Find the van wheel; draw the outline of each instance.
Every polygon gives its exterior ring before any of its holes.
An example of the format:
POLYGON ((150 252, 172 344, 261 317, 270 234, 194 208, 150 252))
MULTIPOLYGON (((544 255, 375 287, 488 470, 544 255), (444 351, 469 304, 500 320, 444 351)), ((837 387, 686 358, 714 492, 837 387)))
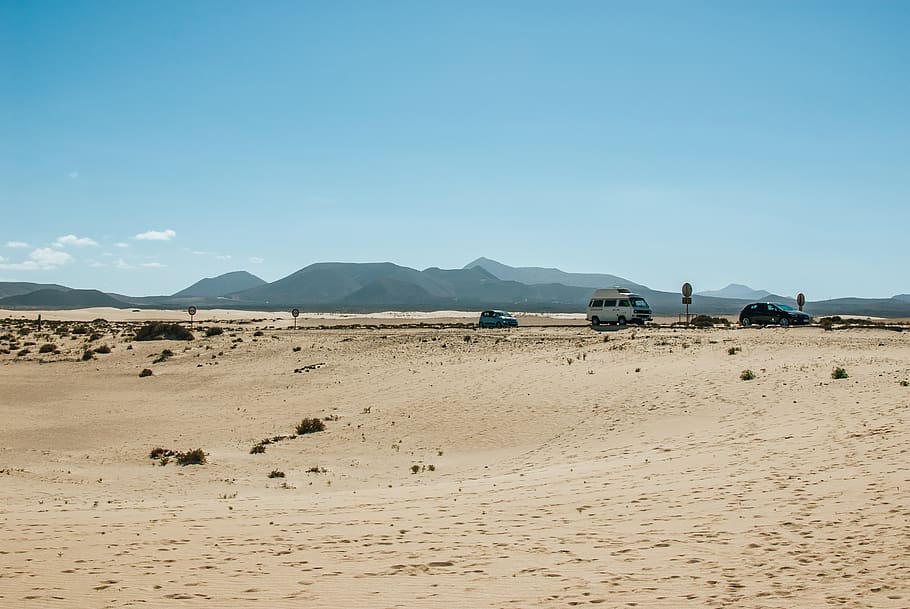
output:
POLYGON ((781 317, 779 321, 780 326, 783 327, 788 327, 790 324, 789 319, 785 317, 781 317))
POLYGON ((622 326, 621 327, 626 325, 626 319, 624 316, 620 316, 617 321, 618 326, 622 326))
POLYGON ((591 325, 595 327, 600 325, 600 321, 598 317, 596 316, 595 316, 591 318, 591 325))

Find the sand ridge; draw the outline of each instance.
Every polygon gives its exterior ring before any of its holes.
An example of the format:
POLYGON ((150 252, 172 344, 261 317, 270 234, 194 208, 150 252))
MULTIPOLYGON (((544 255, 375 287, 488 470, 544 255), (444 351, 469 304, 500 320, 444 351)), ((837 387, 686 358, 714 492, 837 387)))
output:
POLYGON ((910 333, 881 330, 610 328, 524 326, 514 330, 479 330, 451 325, 386 328, 306 327, 294 332, 283 317, 244 323, 223 318, 224 334, 187 341, 130 342, 128 326, 99 324, 94 342, 85 335, 47 334, 62 350, 40 355, 35 334, 18 336, 18 322, 2 322, 2 332, 33 352, 0 354, 0 516, 6 539, 0 551, 0 606, 401 607, 906 607, 910 602, 908 420, 910 410, 910 333), (148 458, 156 446, 180 450, 204 448, 209 463, 185 467, 148 458), (327 431, 269 443, 261 455, 249 451, 265 438, 290 434, 303 417, 321 417, 327 431), (82 362, 84 348, 104 343, 113 349, 82 362), (848 378, 831 379, 834 367, 844 367, 848 378), (753 370, 755 380, 739 380, 744 369, 753 370), (165 348, 174 355, 153 364, 165 348))

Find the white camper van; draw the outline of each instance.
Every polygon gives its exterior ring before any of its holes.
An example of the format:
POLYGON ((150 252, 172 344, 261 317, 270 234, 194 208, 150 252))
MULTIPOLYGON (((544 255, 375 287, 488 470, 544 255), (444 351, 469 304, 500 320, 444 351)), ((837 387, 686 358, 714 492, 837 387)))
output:
POLYGON ((625 288, 597 289, 590 298, 586 311, 586 319, 590 321, 593 327, 605 323, 614 323, 621 326, 631 323, 637 323, 641 325, 652 319, 650 306, 643 297, 625 288))

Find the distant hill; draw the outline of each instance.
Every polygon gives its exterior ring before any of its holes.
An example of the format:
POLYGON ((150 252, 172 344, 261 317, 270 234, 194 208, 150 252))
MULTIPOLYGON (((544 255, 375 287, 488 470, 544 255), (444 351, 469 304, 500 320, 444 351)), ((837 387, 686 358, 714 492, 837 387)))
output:
POLYGON ((50 289, 41 289, 29 293, 12 296, 0 299, 0 308, 15 309, 72 309, 96 307, 103 307, 126 308, 129 304, 96 290, 90 290, 72 289, 68 290, 50 289))
POLYGON ((732 283, 719 290, 704 291, 696 293, 699 296, 740 299, 754 301, 760 301, 765 299, 772 294, 764 290, 754 290, 745 285, 732 283))
POLYGON ((172 295, 173 298, 199 297, 205 298, 225 296, 234 292, 238 292, 268 284, 264 280, 246 271, 234 271, 211 278, 205 278, 182 290, 172 295))
POLYGON ((232 294, 229 298, 238 303, 260 302, 270 306, 289 306, 342 310, 427 310, 445 308, 473 309, 494 307, 507 308, 522 307, 533 310, 576 310, 584 306, 589 289, 557 284, 528 285, 513 281, 504 281, 482 268, 444 270, 435 267, 421 271, 388 263, 316 263, 270 284, 232 294))
MULTIPOLYGON (((430 268, 419 270, 390 263, 347 263, 333 262, 312 264, 270 284, 243 270, 202 280, 171 296, 134 297, 91 290, 77 290, 53 284, 0 282, 0 308, 19 309, 64 309, 98 307, 184 308, 189 305, 205 308, 228 308, 254 310, 275 310, 296 307, 313 311, 365 312, 389 310, 476 310, 496 308, 527 312, 584 312, 589 297, 596 288, 617 286, 629 288, 647 299, 655 315, 675 316, 685 311, 679 293, 654 290, 616 275, 596 273, 568 273, 555 268, 522 267, 514 268, 487 258, 480 258, 460 269, 430 268)), ((837 315, 910 317, 910 293, 887 299, 844 298, 806 303, 805 310, 814 316, 837 315)), ((763 300, 795 304, 793 299, 735 284, 721 290, 695 294, 688 311, 693 314, 733 316, 750 301, 763 300)))
POLYGON ((25 294, 39 290, 46 289, 65 291, 72 289, 70 288, 55 284, 42 284, 26 282, 0 282, 0 298, 25 294))
POLYGON ((647 287, 621 277, 610 274, 590 273, 574 273, 566 272, 556 268, 530 267, 511 267, 491 259, 481 257, 466 265, 464 269, 479 267, 483 268, 499 279, 514 281, 530 285, 537 284, 557 283, 569 286, 585 287, 594 289, 607 287, 620 286, 638 290, 647 287))

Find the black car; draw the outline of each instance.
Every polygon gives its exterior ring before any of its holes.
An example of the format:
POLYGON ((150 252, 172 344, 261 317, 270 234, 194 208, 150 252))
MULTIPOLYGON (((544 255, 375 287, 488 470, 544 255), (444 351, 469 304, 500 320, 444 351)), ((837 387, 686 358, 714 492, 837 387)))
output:
POLYGON ((739 316, 739 322, 744 327, 748 327, 754 324, 765 325, 772 324, 787 327, 791 325, 800 325, 809 324, 812 318, 808 315, 786 304, 778 303, 764 302, 750 304, 743 308, 739 316))

